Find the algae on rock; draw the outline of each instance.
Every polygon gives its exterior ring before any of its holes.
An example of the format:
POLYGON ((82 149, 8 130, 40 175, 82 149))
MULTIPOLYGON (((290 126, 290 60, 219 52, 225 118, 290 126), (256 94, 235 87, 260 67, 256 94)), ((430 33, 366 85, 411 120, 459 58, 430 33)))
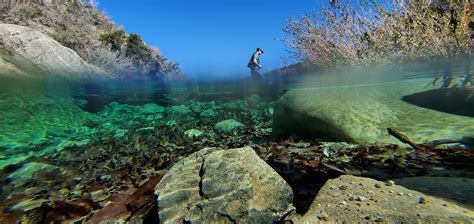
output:
POLYGON ((242 123, 234 119, 230 119, 219 122, 215 125, 215 129, 220 132, 224 133, 228 133, 241 128, 246 127, 242 123))

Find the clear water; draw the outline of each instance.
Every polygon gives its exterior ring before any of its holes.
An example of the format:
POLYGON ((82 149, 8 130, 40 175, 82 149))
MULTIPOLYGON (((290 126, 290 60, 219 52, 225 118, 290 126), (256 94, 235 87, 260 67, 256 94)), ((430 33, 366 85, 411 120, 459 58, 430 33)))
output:
MULTIPOLYGON (((426 131, 422 128, 432 125, 423 123, 417 125, 417 135, 410 136, 420 143, 424 140, 436 140, 442 137, 466 136, 470 133, 474 134, 472 99, 469 94, 473 87, 466 88, 459 96, 452 92, 442 92, 456 98, 458 107, 441 103, 427 103, 432 95, 412 97, 404 102, 401 98, 408 95, 438 89, 441 84, 431 85, 435 71, 424 68, 420 70, 377 72, 355 75, 325 75, 289 80, 268 80, 266 84, 260 84, 250 81, 186 82, 128 81, 91 82, 77 83, 53 81, 34 81, 2 80, 0 86, 0 168, 2 172, 1 208, 3 212, 0 222, 5 223, 21 220, 28 222, 38 221, 37 212, 48 204, 50 208, 61 210, 54 214, 62 221, 85 217, 93 211, 105 206, 104 201, 116 192, 126 192, 125 185, 140 188, 157 172, 169 168, 173 163, 191 153, 206 147, 233 148, 263 144, 277 140, 272 134, 277 101, 289 90, 319 89, 326 93, 330 91, 340 92, 345 88, 357 87, 376 95, 385 89, 389 94, 381 94, 379 100, 414 105, 422 110, 436 111, 440 113, 438 120, 432 122, 435 126, 426 131), (236 120, 226 124, 229 132, 220 130, 215 124, 230 119, 236 120), (59 201, 66 203, 62 207, 58 205, 59 201), (417 83, 415 87, 406 83, 417 83), (101 194, 90 194, 99 190, 101 194)), ((290 134, 280 137, 278 141, 292 140, 311 143, 330 140, 322 136, 298 137, 290 134)), ((459 162, 459 171, 444 175, 473 178, 473 165, 459 162)), ((347 113, 347 95, 334 95, 333 102, 339 109, 339 113, 347 113)), ((429 123, 428 115, 408 111, 406 115, 396 114, 399 118, 403 116, 416 116, 429 123)), ((455 143, 459 147, 468 151, 471 146, 455 143)), ((472 201, 463 204, 472 207, 472 201)), ((391 143, 399 141, 393 138, 391 143)), ((461 72, 457 79, 462 79, 461 72)), ((472 153, 466 156, 472 158, 472 153)))

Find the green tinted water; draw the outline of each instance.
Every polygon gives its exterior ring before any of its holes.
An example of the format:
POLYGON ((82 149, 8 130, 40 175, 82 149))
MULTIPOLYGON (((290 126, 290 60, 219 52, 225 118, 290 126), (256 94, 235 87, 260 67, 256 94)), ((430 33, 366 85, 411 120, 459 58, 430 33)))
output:
MULTIPOLYGON (((159 169, 163 169, 187 155, 206 147, 233 148, 254 145, 274 139, 272 132, 277 101, 289 89, 309 90, 326 94, 334 92, 323 99, 302 100, 301 105, 311 105, 311 101, 323 102, 330 100, 336 109, 334 113, 349 113, 341 117, 351 117, 358 113, 349 104, 357 101, 358 96, 364 95, 360 105, 369 108, 374 105, 371 100, 392 101, 400 107, 428 102, 431 95, 418 98, 413 102, 403 102, 400 92, 415 93, 438 89, 440 84, 430 85, 433 79, 431 72, 414 72, 394 75, 378 76, 370 74, 360 77, 318 76, 292 82, 279 82, 274 79, 263 85, 249 81, 237 82, 211 82, 205 83, 193 82, 169 83, 146 81, 72 83, 53 81, 1 81, 0 92, 0 167, 2 171, 2 208, 8 215, 20 211, 32 211, 41 207, 43 203, 57 200, 76 201, 86 193, 98 190, 83 188, 94 186, 93 182, 108 183, 109 192, 120 191, 113 187, 122 178, 139 187, 143 181, 159 169), (417 81, 416 90, 404 91, 406 77, 417 81), (363 91, 338 96, 337 92, 344 92, 355 86, 363 91), (396 89, 389 92, 381 83, 396 89), (376 97, 382 95, 386 98, 376 97)), ((447 115, 457 114, 456 122, 473 123, 472 108, 465 107, 445 111, 447 115)), ((419 105, 424 108, 402 113, 390 113, 390 118, 398 119, 416 111, 431 110, 444 111, 446 105, 419 105)), ((450 133, 472 130, 456 123, 446 123, 450 133)), ((463 105, 474 105, 469 95, 470 86, 466 94, 455 98, 463 105)), ((417 133, 427 137, 440 135, 423 129, 423 124, 417 124, 417 133)), ((370 121, 374 116, 364 112, 364 116, 370 121)), ((94 201, 100 201, 100 197, 109 197, 100 194, 94 201)), ((416 135, 416 140, 422 140, 423 136, 416 135)), ((378 108, 378 114, 387 114, 378 108)), ((377 125, 366 122, 366 126, 377 125)), ((424 115, 414 113, 414 117, 424 115)), ((436 120, 438 125, 444 121, 436 120)), ((423 121, 430 122, 426 117, 423 121)))

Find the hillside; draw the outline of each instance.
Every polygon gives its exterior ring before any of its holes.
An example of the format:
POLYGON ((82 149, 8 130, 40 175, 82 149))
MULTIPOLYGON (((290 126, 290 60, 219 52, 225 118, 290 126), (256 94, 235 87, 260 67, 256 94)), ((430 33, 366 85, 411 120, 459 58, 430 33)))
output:
POLYGON ((155 48, 146 45, 138 34, 128 34, 120 27, 116 25, 105 15, 94 6, 81 0, 1 0, 0 5, 0 23, 13 24, 28 27, 46 34, 62 45, 73 50, 86 62, 97 67, 116 78, 161 78, 165 76, 177 77, 182 75, 178 65, 168 60, 155 48))

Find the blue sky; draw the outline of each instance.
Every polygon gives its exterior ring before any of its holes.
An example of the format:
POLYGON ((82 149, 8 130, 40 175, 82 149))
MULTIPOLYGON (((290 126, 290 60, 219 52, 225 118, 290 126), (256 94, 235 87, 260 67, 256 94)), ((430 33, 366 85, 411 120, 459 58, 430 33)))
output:
POLYGON ((287 58, 287 49, 281 40, 284 36, 283 29, 288 18, 298 18, 305 12, 310 12, 319 7, 318 1, 312 0, 133 0, 123 1, 111 0, 99 0, 99 7, 106 12, 117 25, 122 25, 128 33, 137 33, 141 35, 143 40, 150 45, 158 47, 166 57, 178 63, 189 77, 213 77, 244 76, 248 73, 246 65, 253 51, 258 47, 264 48, 265 53, 261 59, 265 72, 284 65, 282 58, 287 58))

